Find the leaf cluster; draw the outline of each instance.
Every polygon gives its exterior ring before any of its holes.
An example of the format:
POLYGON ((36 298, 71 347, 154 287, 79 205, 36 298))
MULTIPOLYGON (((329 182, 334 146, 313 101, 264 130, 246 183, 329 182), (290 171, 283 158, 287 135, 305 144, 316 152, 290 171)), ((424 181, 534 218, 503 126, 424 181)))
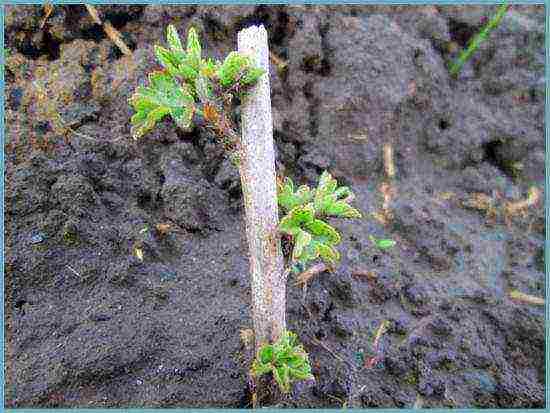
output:
POLYGON ((271 372, 273 375, 279 387, 283 393, 289 393, 292 382, 303 380, 313 380, 314 378, 311 372, 308 355, 300 344, 298 344, 296 334, 289 331, 284 331, 281 337, 275 343, 264 345, 260 350, 258 356, 254 361, 252 365, 252 376, 258 377, 271 372))
POLYGON ((318 187, 312 191, 306 184, 295 189, 292 180, 288 178, 278 185, 278 204, 285 213, 279 225, 279 229, 282 233, 292 236, 293 242, 292 261, 302 268, 307 262, 320 258, 328 264, 334 264, 341 258, 335 247, 341 240, 340 233, 324 220, 328 217, 351 218, 361 218, 361 213, 356 209, 350 206, 349 202, 355 197, 348 187, 337 187, 337 181, 326 171, 321 175, 318 187))
POLYGON ((196 30, 190 27, 185 49, 174 26, 170 25, 167 29, 167 48, 158 45, 154 48, 156 57, 164 70, 149 74, 149 85, 138 87, 129 100, 136 113, 131 117, 132 135, 137 140, 152 129, 158 121, 169 115, 179 127, 185 130, 190 128, 195 114, 202 115, 207 122, 213 123, 216 128, 223 133, 222 123, 224 119, 222 106, 236 96, 243 97, 247 89, 255 84, 264 73, 262 69, 255 67, 250 58, 232 51, 223 62, 211 59, 203 59, 201 45, 196 30))

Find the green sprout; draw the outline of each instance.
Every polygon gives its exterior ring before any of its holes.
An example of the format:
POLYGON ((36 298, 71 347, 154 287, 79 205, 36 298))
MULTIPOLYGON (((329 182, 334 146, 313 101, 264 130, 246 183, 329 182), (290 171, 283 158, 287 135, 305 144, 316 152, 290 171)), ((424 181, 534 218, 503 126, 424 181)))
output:
POLYGON ((169 115, 179 128, 190 131, 195 115, 202 116, 209 128, 215 131, 230 154, 238 147, 238 138, 230 119, 231 103, 234 97, 244 98, 248 89, 256 83, 265 71, 254 66, 251 59, 236 52, 231 52, 223 62, 202 58, 202 49, 196 30, 190 27, 185 50, 174 26, 170 25, 167 29, 167 48, 158 45, 154 47, 156 58, 164 69, 149 74, 149 86, 139 86, 129 100, 135 111, 131 119, 132 129, 131 133, 134 139, 140 138, 153 129, 158 122, 169 115))
POLYGON ((288 178, 278 187, 278 204, 286 214, 280 222, 279 230, 283 233, 291 236, 293 240, 292 263, 297 264, 297 268, 303 268, 309 262, 319 258, 327 264, 332 265, 339 261, 340 255, 334 247, 341 242, 341 237, 337 230, 324 220, 329 217, 350 218, 361 218, 361 213, 348 204, 355 197, 348 187, 337 187, 337 181, 326 171, 321 175, 318 187, 313 191, 306 185, 301 186, 295 190, 292 180, 288 178))
POLYGON ((251 371, 253 377, 258 377, 271 372, 281 391, 284 393, 290 392, 291 384, 296 381, 305 380, 314 380, 311 370, 307 353, 303 349, 302 345, 298 344, 296 334, 289 331, 284 331, 280 338, 274 343, 264 345, 260 350, 257 359, 254 360, 251 371))
POLYGON ((498 26, 506 13, 509 6, 505 3, 500 5, 495 16, 487 22, 480 32, 470 41, 466 49, 462 51, 456 61, 451 64, 449 69, 451 76, 457 76, 465 62, 468 61, 473 54, 478 48, 481 43, 487 38, 490 32, 498 26))

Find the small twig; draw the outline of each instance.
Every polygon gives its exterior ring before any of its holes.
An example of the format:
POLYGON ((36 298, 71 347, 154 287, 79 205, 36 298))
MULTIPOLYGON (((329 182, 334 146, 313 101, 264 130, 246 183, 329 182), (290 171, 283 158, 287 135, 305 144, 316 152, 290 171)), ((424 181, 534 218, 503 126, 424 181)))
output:
POLYGON ((248 381, 249 390, 251 394, 251 399, 252 408, 256 410, 257 404, 257 388, 254 376, 251 373, 249 376, 249 383, 248 381))
POLYGON ((351 275, 353 277, 359 278, 361 279, 365 278, 369 281, 373 281, 377 279, 378 275, 374 272, 364 268, 360 268, 352 270, 351 275))

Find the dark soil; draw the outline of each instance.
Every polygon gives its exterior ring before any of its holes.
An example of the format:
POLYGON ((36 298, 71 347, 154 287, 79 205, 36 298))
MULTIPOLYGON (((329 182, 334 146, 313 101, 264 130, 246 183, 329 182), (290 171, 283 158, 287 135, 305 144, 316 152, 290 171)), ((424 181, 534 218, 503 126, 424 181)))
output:
POLYGON ((509 206, 526 199, 530 187, 544 189, 544 6, 514 6, 454 80, 446 67, 496 9, 491 6, 273 6, 97 6, 100 18, 118 28, 133 54, 125 57, 81 6, 56 5, 47 20, 42 6, 6 6, 6 190, 5 253, 6 406, 19 407, 251 407, 248 374, 250 354, 240 337, 241 330, 252 328, 250 286, 239 176, 209 135, 200 128, 184 134, 167 120, 139 143, 130 138, 128 97, 156 65, 152 45, 163 42, 167 23, 175 24, 182 35, 194 24, 208 55, 221 58, 236 47, 236 33, 246 25, 263 23, 269 31, 271 52, 287 66, 271 66, 273 115, 278 161, 296 182, 313 184, 325 168, 357 194, 355 204, 367 218, 334 224, 343 231, 342 263, 334 273, 321 273, 309 283, 306 295, 289 279, 287 313, 289 328, 297 333, 310 355, 316 382, 297 385, 291 395, 260 400, 260 404, 293 407, 544 407, 544 307, 509 297, 512 290, 544 298, 544 210, 541 198, 515 214, 509 206), (383 144, 393 146, 396 175, 385 187, 383 144), (368 235, 397 241, 391 250, 377 250, 368 235), (373 338, 384 320, 389 327, 374 350, 373 338), (170 224, 169 231, 157 231, 157 224, 170 224), (384 190, 389 198, 384 211, 384 190))

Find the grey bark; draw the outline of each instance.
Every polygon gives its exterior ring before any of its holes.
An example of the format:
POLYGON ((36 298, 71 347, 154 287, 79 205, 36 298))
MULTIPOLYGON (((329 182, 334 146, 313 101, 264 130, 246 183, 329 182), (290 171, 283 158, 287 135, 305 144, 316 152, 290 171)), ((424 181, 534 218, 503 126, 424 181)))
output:
POLYGON ((278 214, 274 149, 269 77, 269 53, 267 32, 263 26, 253 26, 238 32, 238 52, 251 57, 255 65, 264 69, 266 73, 260 79, 242 104, 241 113, 241 128, 242 132, 240 173, 245 206, 246 228, 250 257, 250 265, 252 292, 252 303, 256 353, 263 343, 275 341, 285 328, 286 288, 286 277, 283 271, 283 261, 278 230, 278 214))

